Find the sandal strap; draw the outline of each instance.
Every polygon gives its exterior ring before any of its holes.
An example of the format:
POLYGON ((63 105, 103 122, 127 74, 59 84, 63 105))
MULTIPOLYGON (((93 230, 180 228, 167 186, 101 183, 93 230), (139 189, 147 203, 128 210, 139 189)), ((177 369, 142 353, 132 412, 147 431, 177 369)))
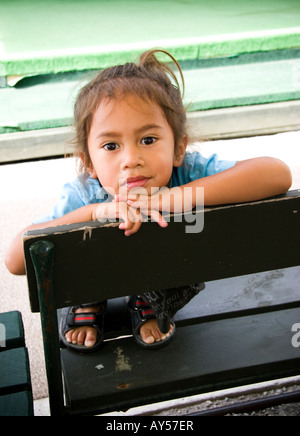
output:
POLYGON ((69 313, 69 314, 67 318, 67 323, 68 327, 89 326, 94 326, 97 322, 97 314, 99 318, 99 314, 93 313, 73 313, 69 313))
POLYGON ((155 318, 155 314, 152 308, 148 303, 144 301, 139 297, 137 297, 135 303, 135 309, 140 311, 140 315, 141 314, 143 319, 147 320, 155 318))
POLYGON ((66 323, 69 328, 75 328, 81 326, 93 327, 97 327, 97 326, 101 320, 105 311, 107 306, 106 302, 102 303, 93 303, 87 307, 99 307, 99 312, 88 312, 74 313, 79 308, 81 308, 86 305, 78 306, 74 306, 69 312, 66 319, 66 323))
POLYGON ((132 296, 129 301, 128 306, 130 312, 133 329, 134 336, 139 336, 139 332, 142 325, 148 321, 152 319, 157 319, 154 312, 150 305, 143 300, 138 296, 132 296))
POLYGON ((131 297, 130 304, 130 310, 137 313, 140 322, 144 322, 156 318, 155 314, 151 306, 140 297, 138 296, 134 296, 136 297, 131 297))

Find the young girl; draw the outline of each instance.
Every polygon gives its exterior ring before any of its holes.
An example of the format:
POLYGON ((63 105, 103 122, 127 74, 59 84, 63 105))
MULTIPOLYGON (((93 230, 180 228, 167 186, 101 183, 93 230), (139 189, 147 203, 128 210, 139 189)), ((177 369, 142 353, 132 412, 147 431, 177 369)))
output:
MULTIPOLYGON (((149 216, 164 228, 168 225, 162 214, 165 210, 173 212, 185 210, 187 194, 191 210, 198 205, 197 188, 204 188, 204 205, 212 205, 245 202, 261 199, 286 192, 291 187, 291 174, 289 168, 279 160, 266 157, 237 162, 219 161, 216 154, 207 159, 198 152, 186 152, 189 139, 186 126, 186 111, 183 105, 178 82, 172 69, 166 64, 158 60, 156 55, 164 53, 176 64, 183 82, 182 72, 176 60, 164 50, 150 50, 141 55, 138 64, 130 63, 106 69, 80 91, 75 106, 76 154, 81 164, 81 175, 73 182, 65 185, 61 198, 54 208, 51 215, 24 230, 35 229, 66 224, 106 219, 120 219, 119 229, 124 231, 127 237, 137 232, 143 223, 143 216, 149 216)), ((154 348, 166 345, 175 334, 175 325, 172 320, 175 312, 189 302, 205 285, 199 284, 189 284, 182 288, 144 294, 130 298, 129 305, 132 318, 134 336, 139 345, 148 348, 154 348)), ((80 351, 91 351, 100 347, 103 341, 103 324, 106 302, 97 302, 90 304, 64 309, 60 330, 61 339, 70 348, 80 351)), ((6 266, 12 274, 25 274, 21 232, 13 242, 6 256, 6 266)))

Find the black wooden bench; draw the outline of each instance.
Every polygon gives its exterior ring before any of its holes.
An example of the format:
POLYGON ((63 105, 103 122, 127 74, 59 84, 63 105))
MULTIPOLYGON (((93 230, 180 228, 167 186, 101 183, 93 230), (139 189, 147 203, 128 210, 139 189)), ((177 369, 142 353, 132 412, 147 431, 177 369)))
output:
MULTIPOLYGON (((283 302, 253 307, 234 309, 225 312, 200 315, 201 293, 176 318, 177 333, 175 339, 166 348, 156 351, 140 349, 131 337, 117 338, 131 333, 129 316, 122 297, 146 291, 177 287, 188 283, 211 282, 215 288, 230 286, 234 277, 240 277, 242 287, 245 275, 281 269, 281 276, 300 265, 300 191, 291 191, 285 195, 252 203, 206 208, 204 212, 204 230, 200 233, 186 233, 186 220, 180 223, 172 217, 167 229, 162 229, 155 223, 144 223, 138 233, 128 238, 114 224, 86 223, 28 232, 24 237, 24 247, 32 312, 41 312, 51 411, 52 415, 103 413, 196 394, 299 374, 300 350, 292 345, 293 325, 300 322, 300 298, 287 299, 283 302), (106 320, 106 341, 103 349, 89 355, 76 353, 59 347, 57 309, 67 306, 110 298, 106 320)), ((286 284, 287 290, 291 287, 299 289, 299 282, 288 283, 283 279, 280 283, 286 284)))
POLYGON ((25 344, 23 323, 21 313, 17 311, 5 313, 0 314, 0 408, 0 416, 33 416, 33 402, 28 354, 25 344))

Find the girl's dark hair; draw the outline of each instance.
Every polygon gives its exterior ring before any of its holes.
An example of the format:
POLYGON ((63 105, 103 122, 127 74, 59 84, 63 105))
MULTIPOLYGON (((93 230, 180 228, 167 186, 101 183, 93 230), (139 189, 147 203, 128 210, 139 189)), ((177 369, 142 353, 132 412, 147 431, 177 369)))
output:
POLYGON ((186 112, 182 100, 184 92, 184 80, 181 68, 176 60, 171 54, 164 50, 158 49, 153 49, 143 53, 140 57, 138 63, 129 63, 108 68, 103 70, 89 83, 81 89, 75 103, 74 112, 74 120, 76 132, 74 143, 76 148, 75 155, 80 157, 86 167, 91 167, 90 157, 88 150, 88 138, 94 114, 102 99, 107 98, 111 99, 133 94, 145 100, 157 103, 162 109, 168 123, 172 129, 174 135, 175 147, 175 153, 179 153, 179 142, 186 134, 186 112), (180 74, 182 83, 182 95, 176 75, 172 69, 167 63, 159 61, 156 56, 158 54, 163 54, 168 56, 176 66, 180 74))

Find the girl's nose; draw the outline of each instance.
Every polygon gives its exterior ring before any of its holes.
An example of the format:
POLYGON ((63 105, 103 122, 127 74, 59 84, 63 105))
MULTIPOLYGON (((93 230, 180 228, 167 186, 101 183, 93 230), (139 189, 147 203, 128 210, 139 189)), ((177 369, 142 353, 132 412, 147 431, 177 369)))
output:
POLYGON ((138 166, 143 166, 144 162, 141 150, 137 145, 130 145, 125 147, 124 152, 124 158, 122 164, 122 169, 130 168, 134 168, 138 166))

